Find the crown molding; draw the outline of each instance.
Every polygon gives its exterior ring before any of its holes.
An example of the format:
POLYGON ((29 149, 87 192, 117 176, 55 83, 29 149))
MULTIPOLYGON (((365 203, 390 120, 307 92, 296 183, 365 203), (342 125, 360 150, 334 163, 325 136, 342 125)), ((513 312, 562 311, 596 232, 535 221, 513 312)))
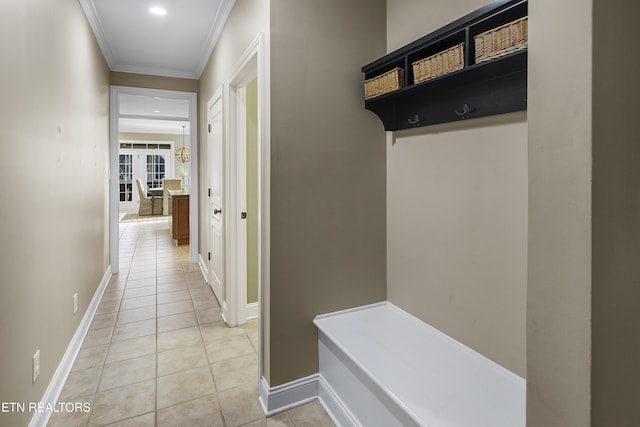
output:
POLYGON ((219 8, 217 12, 201 54, 201 59, 195 70, 196 77, 198 80, 201 76, 219 39, 225 24, 232 10, 236 0, 222 0, 219 8))
POLYGON ((111 71, 151 75, 165 77, 191 79, 198 80, 207 64, 235 3, 235 0, 222 0, 219 6, 214 19, 212 23, 206 40, 201 51, 200 58, 192 71, 169 69, 158 67, 153 67, 135 66, 115 63, 113 51, 108 41, 99 15, 94 0, 79 0, 88 22, 92 30, 97 43, 108 66, 111 71))
POLYGON ((93 0, 78 0, 83 10, 105 60, 110 70, 113 70, 113 54, 106 37, 103 29, 102 24, 94 4, 93 0))

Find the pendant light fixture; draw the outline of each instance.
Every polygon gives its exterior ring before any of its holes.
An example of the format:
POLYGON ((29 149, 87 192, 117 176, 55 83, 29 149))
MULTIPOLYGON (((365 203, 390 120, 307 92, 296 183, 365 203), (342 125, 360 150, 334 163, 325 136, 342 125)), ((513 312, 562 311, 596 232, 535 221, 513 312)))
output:
POLYGON ((188 148, 185 148, 184 143, 184 134, 186 125, 185 127, 183 124, 182 129, 182 147, 176 150, 175 155, 176 159, 181 163, 185 163, 189 162, 190 158, 190 153, 188 148))

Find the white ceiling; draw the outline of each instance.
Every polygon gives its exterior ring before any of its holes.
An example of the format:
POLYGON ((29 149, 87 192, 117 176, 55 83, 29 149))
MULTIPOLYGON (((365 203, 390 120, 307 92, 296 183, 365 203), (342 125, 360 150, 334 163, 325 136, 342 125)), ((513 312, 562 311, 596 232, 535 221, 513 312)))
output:
MULTIPOLYGON (((199 79, 236 0, 79 0, 109 68, 113 71, 181 78, 199 79), (163 16, 152 15, 148 9, 152 7, 163 7, 168 13, 163 16)), ((126 116, 120 119, 120 132, 182 134, 182 124, 189 133, 188 102, 184 100, 143 96, 120 95, 120 114, 126 116)))
POLYGON ((119 99, 120 113, 120 132, 155 133, 182 134, 182 125, 186 126, 185 130, 188 135, 189 131, 189 104, 188 100, 153 96, 121 94, 119 99))
POLYGON ((82 6, 110 69, 115 71, 173 77, 199 79, 232 8, 235 0, 79 0, 82 6), (167 15, 157 16, 150 13, 149 9, 156 6, 166 9, 167 15))
POLYGON ((120 115, 132 116, 155 117, 164 117, 185 119, 189 119, 189 101, 186 99, 180 99, 154 96, 138 95, 121 94, 119 99, 120 105, 120 115))

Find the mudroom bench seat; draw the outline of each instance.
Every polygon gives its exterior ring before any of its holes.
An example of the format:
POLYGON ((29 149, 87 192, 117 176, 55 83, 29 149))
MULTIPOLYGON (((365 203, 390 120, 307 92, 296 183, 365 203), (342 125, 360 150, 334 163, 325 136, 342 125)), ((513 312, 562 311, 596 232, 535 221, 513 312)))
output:
POLYGON ((387 427, 391 426, 466 427, 514 427, 525 426, 525 380, 489 359, 388 302, 383 302, 338 312, 319 315, 314 321, 319 333, 319 399, 339 426, 387 427))

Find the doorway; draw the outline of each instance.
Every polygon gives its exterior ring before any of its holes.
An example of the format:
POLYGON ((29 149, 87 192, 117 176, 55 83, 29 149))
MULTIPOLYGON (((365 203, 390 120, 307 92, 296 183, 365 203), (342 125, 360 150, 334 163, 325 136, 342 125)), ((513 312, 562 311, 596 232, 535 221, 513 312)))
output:
POLYGON ((269 290, 270 220, 270 157, 268 61, 263 34, 258 34, 232 70, 230 80, 219 86, 207 103, 207 110, 202 115, 207 117, 206 136, 203 140, 203 147, 206 151, 206 175, 203 180, 207 187, 202 192, 206 205, 200 266, 203 274, 209 284, 218 287, 216 294, 228 326, 238 326, 250 318, 257 318, 258 332, 258 380, 262 385, 266 336, 265 296, 269 290), (248 264, 248 247, 254 248, 254 273, 257 284, 257 302, 249 302, 247 286, 248 264), (210 277, 212 251, 216 246, 221 256, 215 262, 220 262, 217 275, 220 283, 210 277), (250 150, 255 157, 247 163, 247 145, 246 138, 248 133, 253 133, 254 141, 250 150), (254 108, 248 113, 247 99, 253 97, 254 108), (253 215, 254 225, 248 225, 247 220, 249 215, 253 215), (254 189, 248 189, 246 181, 254 181, 254 189), (252 122, 253 130, 247 129, 247 121, 252 122), (211 196, 217 192, 219 200, 212 200, 211 196), (212 227, 219 227, 215 234, 212 227))
POLYGON ((205 246, 200 260, 203 273, 220 303, 224 320, 231 327, 242 325, 248 320, 258 318, 260 310, 260 295, 265 276, 264 268, 266 232, 264 227, 265 185, 265 143, 263 86, 260 71, 261 39, 260 35, 245 53, 231 74, 230 81, 219 88, 207 103, 207 136, 206 140, 207 160, 207 200, 205 246))
MULTIPOLYGON (((119 225, 121 198, 125 198, 124 202, 135 202, 137 195, 134 176, 137 162, 137 173, 145 178, 142 183, 158 185, 163 178, 178 174, 178 165, 188 177, 197 177, 198 170, 197 129, 197 94, 189 92, 138 88, 119 86, 111 86, 110 132, 110 229, 109 233, 111 269, 114 274, 119 272, 119 225), (186 136, 190 150, 190 161, 184 164, 173 161, 173 150, 177 147, 178 141, 185 141, 184 132, 185 128, 190 130, 186 136), (123 168, 120 155, 122 149, 131 156, 129 165, 123 168), (145 150, 144 154, 136 150, 145 150)), ((189 179, 189 192, 195 196, 189 198, 189 227, 190 263, 198 263, 198 179, 189 179)))
MULTIPOLYGON (((229 174, 235 190, 231 200, 236 209, 235 216, 240 219, 235 222, 236 234, 235 252, 230 261, 235 264, 237 288, 237 307, 236 320, 238 325, 244 324, 247 320, 258 317, 259 302, 258 298, 259 218, 258 202, 259 184, 258 173, 259 169, 258 154, 258 81, 255 62, 250 60, 229 86, 229 101, 230 140, 235 149, 230 150, 236 161, 230 160, 229 174)), ((233 250, 233 244, 229 250, 233 250)))

